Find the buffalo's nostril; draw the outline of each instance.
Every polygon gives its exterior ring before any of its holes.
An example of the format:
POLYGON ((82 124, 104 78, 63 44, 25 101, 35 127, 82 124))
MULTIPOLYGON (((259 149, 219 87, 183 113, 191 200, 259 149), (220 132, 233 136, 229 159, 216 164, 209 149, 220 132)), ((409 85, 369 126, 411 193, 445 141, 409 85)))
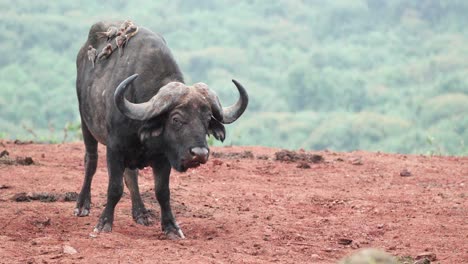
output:
POLYGON ((209 154, 209 150, 207 148, 201 147, 190 148, 190 152, 192 156, 192 160, 195 161, 202 163, 206 163, 208 159, 209 154))

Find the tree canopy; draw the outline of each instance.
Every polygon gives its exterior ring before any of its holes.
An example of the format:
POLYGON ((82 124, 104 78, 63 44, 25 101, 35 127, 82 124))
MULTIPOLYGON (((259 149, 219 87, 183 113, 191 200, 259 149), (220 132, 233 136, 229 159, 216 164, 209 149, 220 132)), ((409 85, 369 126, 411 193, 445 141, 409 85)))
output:
POLYGON ((407 153, 468 155, 468 40, 468 2, 464 0, 423 0, 419 1, 351 0, 334 1, 300 0, 263 1, 259 0, 234 1, 230 0, 122 1, 12 1, 0 0, 0 28, 2 32, 0 36, 0 137, 53 141, 64 141, 64 129, 67 133, 66 140, 77 140, 79 119, 75 88, 76 72, 75 58, 78 51, 85 41, 91 24, 101 20, 131 20, 164 36, 183 72, 187 83, 204 82, 217 92, 223 104, 233 103, 238 94, 230 81, 237 78, 248 90, 251 100, 245 116, 228 128, 226 144, 274 146, 288 148, 351 150, 360 149, 407 153))

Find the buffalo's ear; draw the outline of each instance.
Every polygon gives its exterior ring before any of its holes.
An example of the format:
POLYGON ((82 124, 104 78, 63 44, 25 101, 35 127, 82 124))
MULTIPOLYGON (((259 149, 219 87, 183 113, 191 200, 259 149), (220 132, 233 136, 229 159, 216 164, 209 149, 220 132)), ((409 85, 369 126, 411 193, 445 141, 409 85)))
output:
POLYGON ((162 135, 162 134, 164 130, 164 123, 158 118, 149 121, 144 124, 139 130, 139 137, 141 142, 143 142, 151 138, 156 138, 162 135))
POLYGON ((209 123, 209 133, 213 135, 216 139, 221 141, 222 142, 224 141, 226 134, 226 133, 224 125, 215 119, 213 118, 212 117, 209 123))

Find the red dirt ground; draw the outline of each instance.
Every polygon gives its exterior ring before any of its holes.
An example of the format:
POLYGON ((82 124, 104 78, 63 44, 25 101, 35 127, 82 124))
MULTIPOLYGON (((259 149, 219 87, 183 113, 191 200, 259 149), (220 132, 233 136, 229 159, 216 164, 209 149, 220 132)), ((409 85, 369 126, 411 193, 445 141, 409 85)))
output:
MULTIPOLYGON (((137 225, 132 221, 130 197, 127 190, 117 206, 113 232, 94 237, 90 235, 106 200, 107 176, 104 147, 100 146, 99 166, 93 182, 91 216, 80 218, 73 216, 74 202, 16 202, 11 199, 17 193, 47 192, 61 194, 68 192, 79 192, 83 178, 83 143, 51 145, 31 144, 21 145, 3 141, 0 145, 0 151, 7 149, 11 158, 31 156, 35 164, 29 166, 0 164, 0 263, 273 263, 333 263, 359 248, 375 247, 383 249, 394 255, 414 257, 421 253, 432 252, 440 263, 468 263, 468 157, 436 157, 362 152, 341 153, 326 151, 306 153, 323 155, 322 163, 309 163, 311 169, 299 162, 276 161, 273 154, 280 150, 261 147, 234 147, 212 148, 218 158, 212 156, 207 164, 186 173, 172 173, 171 178, 173 209, 187 239, 178 241, 166 240, 160 229, 159 221, 148 227, 137 225), (64 252, 64 246, 72 246, 78 253, 70 254, 64 252), (404 177, 399 174, 406 168, 412 175, 404 177), (237 155, 228 153, 251 154, 244 151, 251 151, 254 155, 237 155)), ((155 202, 151 172, 146 168, 140 173, 139 184, 146 205, 159 218, 159 207, 155 202)))

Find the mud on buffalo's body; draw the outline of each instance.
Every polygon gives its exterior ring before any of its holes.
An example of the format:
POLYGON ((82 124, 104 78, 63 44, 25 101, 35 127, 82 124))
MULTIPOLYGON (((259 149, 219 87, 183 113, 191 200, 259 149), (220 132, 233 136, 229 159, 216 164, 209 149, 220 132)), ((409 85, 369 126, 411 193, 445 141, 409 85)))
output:
POLYGON ((88 52, 90 45, 99 52, 109 44, 114 45, 114 39, 100 38, 98 32, 106 32, 111 26, 120 27, 121 23, 110 23, 98 22, 91 27, 87 41, 80 50, 77 57, 77 90, 84 142, 86 147, 85 160, 85 178, 75 211, 77 216, 85 216, 89 214, 90 206, 90 191, 92 178, 96 170, 98 142, 106 146, 109 181, 107 203, 94 230, 111 232, 115 207, 121 197, 123 190, 123 177, 131 193, 133 217, 138 224, 149 224, 147 213, 139 193, 137 180, 138 169, 148 166, 152 167, 155 180, 156 196, 161 208, 161 219, 162 229, 171 237, 184 237, 171 211, 170 201, 169 178, 171 167, 181 172, 204 163, 208 160, 209 150, 206 140, 207 134, 211 134, 219 140, 224 140, 225 134, 224 124, 232 123, 241 116, 248 104, 248 97, 244 88, 238 82, 233 81, 241 96, 235 105, 223 108, 216 95, 206 84, 198 83, 191 86, 185 85, 182 74, 163 38, 147 29, 141 28, 129 39, 121 56, 112 53, 103 60, 93 61, 89 59, 88 52))

